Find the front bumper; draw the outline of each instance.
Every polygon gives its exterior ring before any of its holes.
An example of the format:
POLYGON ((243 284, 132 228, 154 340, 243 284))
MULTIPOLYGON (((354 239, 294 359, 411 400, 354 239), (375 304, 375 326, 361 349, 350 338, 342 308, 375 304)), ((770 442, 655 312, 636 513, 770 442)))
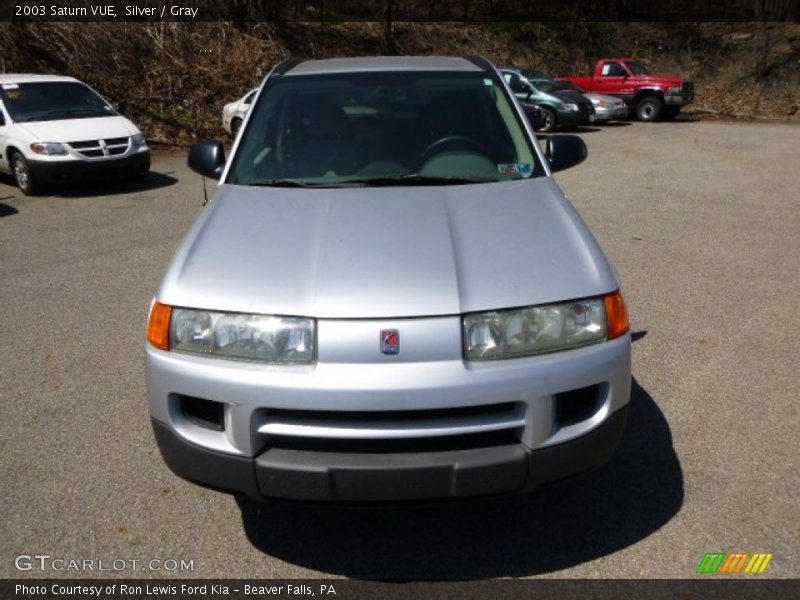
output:
POLYGON ((679 107, 684 106, 692 102, 694 98, 694 92, 680 92, 682 93, 670 94, 664 94, 664 103, 669 106, 677 106, 679 107))
POLYGON ((91 180, 145 172, 150 169, 151 159, 150 150, 143 150, 122 157, 97 160, 86 160, 78 159, 43 161, 29 159, 28 163, 32 176, 39 181, 51 183, 69 181, 91 180))
POLYGON ((607 122, 613 120, 619 120, 627 118, 629 114, 629 109, 625 106, 618 108, 595 108, 595 114, 590 116, 590 122, 607 122))
POLYGON ((389 454, 357 454, 276 449, 267 450, 256 458, 242 457, 209 450, 185 440, 159 421, 152 419, 154 434, 161 453, 168 467, 176 474, 195 483, 242 494, 256 500, 275 498, 308 501, 395 501, 470 497, 518 492, 599 467, 611 458, 623 434, 628 410, 627 404, 607 418, 602 424, 591 432, 572 441, 539 450, 530 450, 521 444, 448 452, 389 454))
POLYGON ((481 495, 519 490, 601 464, 608 458, 619 435, 612 423, 627 405, 630 393, 630 336, 564 352, 504 361, 466 363, 461 356, 460 317, 401 321, 318 321, 318 363, 307 366, 271 366, 169 352, 146 345, 147 383, 151 415, 164 459, 178 475, 214 487, 236 490, 255 498, 270 497, 327 500, 386 500, 481 495), (392 357, 375 354, 376 331, 403 327, 405 353, 392 357), (219 428, 203 427, 186 410, 186 402, 217 402, 219 428), (587 389, 585 409, 578 418, 564 419, 565 398, 587 389), (536 457, 553 455, 552 461, 539 462, 536 457))

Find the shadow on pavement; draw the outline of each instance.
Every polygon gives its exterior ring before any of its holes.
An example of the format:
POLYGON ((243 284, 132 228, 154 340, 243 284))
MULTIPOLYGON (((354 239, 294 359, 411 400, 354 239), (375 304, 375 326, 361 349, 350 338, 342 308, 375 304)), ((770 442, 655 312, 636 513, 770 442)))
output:
POLYGON ((111 179, 103 181, 96 181, 66 184, 57 186, 53 185, 46 191, 55 196, 69 198, 115 195, 120 193, 141 192, 154 190, 171 186, 177 183, 177 179, 169 174, 149 171, 146 177, 140 180, 136 180, 127 178, 111 179))
POLYGON ((18 209, 10 205, 0 202, 0 218, 14 215, 18 213, 18 209))
POLYGON ((272 502, 260 503, 238 498, 246 535, 252 544, 266 554, 309 569, 356 578, 384 580, 464 579, 532 575, 560 570, 605 556, 642 540, 665 525, 681 508, 684 496, 682 470, 673 446, 669 425, 651 396, 633 379, 628 425, 616 455, 603 469, 524 495, 450 503, 385 507, 349 507, 272 502))

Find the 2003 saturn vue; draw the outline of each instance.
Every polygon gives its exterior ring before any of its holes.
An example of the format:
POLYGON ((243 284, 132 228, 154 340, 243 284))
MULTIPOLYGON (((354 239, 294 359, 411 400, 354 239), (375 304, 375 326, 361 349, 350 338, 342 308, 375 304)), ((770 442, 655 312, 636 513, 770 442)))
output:
POLYGON ((151 306, 146 343, 147 383, 153 430, 164 460, 175 473, 194 482, 259 498, 281 498, 316 501, 386 501, 479 496, 519 491, 599 466, 611 457, 624 429, 631 380, 629 323, 618 279, 589 230, 550 175, 585 159, 587 149, 577 136, 552 136, 543 152, 508 87, 494 65, 475 57, 383 57, 283 62, 264 79, 227 161, 220 142, 203 142, 191 148, 188 165, 203 175, 221 180, 219 188, 173 258, 151 306))

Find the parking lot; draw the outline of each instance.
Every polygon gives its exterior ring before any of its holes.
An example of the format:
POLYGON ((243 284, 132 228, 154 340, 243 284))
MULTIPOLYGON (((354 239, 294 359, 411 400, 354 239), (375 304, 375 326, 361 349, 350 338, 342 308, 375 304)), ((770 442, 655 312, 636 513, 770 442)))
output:
POLYGON ((528 495, 445 504, 359 508, 277 503, 260 505, 192 485, 171 475, 161 459, 151 433, 145 392, 143 344, 148 305, 172 253, 202 208, 202 180, 185 166, 186 150, 155 150, 152 173, 144 183, 70 187, 52 196, 23 197, 7 177, 0 179, 0 441, 4 474, 0 497, 5 518, 0 533, 0 577, 92 575, 80 572, 16 570, 15 556, 45 554, 61 559, 192 561, 192 572, 137 568, 117 573, 124 576, 263 577, 285 578, 338 576, 383 579, 432 579, 500 577, 691 577, 706 552, 773 552, 766 576, 800 577, 798 414, 800 314, 800 126, 696 121, 686 118, 670 123, 586 127, 580 133, 590 149, 587 162, 556 177, 592 229, 622 277, 632 321, 634 345, 632 406, 626 435, 615 459, 602 470, 528 495))

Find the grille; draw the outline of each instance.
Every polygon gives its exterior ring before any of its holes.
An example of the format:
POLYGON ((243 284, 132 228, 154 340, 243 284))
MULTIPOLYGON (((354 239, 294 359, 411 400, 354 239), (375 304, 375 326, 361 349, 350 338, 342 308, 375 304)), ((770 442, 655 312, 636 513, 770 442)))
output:
POLYGON ((116 156, 124 154, 128 150, 130 139, 127 137, 120 137, 116 138, 110 138, 103 140, 98 140, 76 141, 67 143, 70 147, 81 155, 87 158, 101 158, 107 156, 116 156))
POLYGON ((380 453, 437 451, 476 448, 517 443, 525 421, 525 405, 520 403, 505 403, 481 406, 426 410, 353 412, 345 411, 311 411, 280 409, 265 409, 258 417, 258 433, 266 436, 266 442, 269 447, 323 451, 380 453))

